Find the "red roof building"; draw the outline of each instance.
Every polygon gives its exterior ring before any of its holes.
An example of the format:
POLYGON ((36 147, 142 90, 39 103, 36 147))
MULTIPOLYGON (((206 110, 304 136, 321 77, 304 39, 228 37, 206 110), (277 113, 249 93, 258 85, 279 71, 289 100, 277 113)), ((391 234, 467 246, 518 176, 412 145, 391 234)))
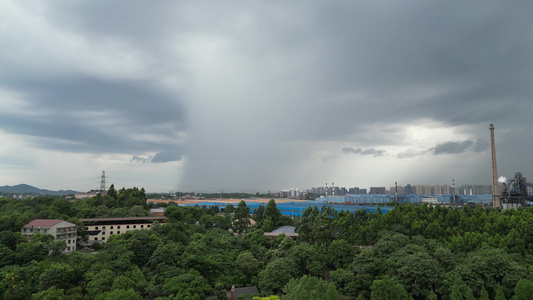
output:
POLYGON ((29 238, 34 234, 38 233, 45 234, 49 234, 53 236, 55 241, 61 241, 66 244, 66 248, 62 253, 70 253, 76 250, 77 234, 77 225, 63 220, 49 219, 36 219, 24 225, 21 229, 21 233, 25 235, 29 238))

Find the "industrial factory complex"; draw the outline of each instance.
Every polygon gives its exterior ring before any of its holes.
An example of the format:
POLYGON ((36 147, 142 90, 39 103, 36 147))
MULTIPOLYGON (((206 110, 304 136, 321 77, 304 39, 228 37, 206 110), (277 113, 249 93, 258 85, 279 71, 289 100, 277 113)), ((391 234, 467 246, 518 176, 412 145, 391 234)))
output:
MULTIPOLYGON (((505 209, 533 206, 533 184, 528 182, 524 176, 519 172, 510 180, 498 178, 496 158, 494 131, 494 125, 490 124, 489 128, 491 141, 492 185, 461 186, 456 194, 455 183, 452 179, 452 186, 444 185, 433 185, 400 186, 396 184, 388 190, 384 187, 371 187, 368 195, 366 189, 335 187, 333 182, 330 186, 312 188, 306 192, 321 195, 312 201, 298 201, 279 203, 280 209, 286 215, 299 216, 308 206, 330 205, 339 210, 346 210, 353 211, 364 208, 368 211, 376 211, 376 207, 380 206, 383 213, 396 204, 436 204, 448 206, 479 205, 505 209)), ((282 190, 281 196, 295 199, 301 195, 297 189, 282 190)), ((200 204, 210 206, 216 205, 223 208, 231 203, 222 202, 205 202, 200 204)), ((254 201, 246 201, 248 206, 253 210, 260 205, 254 201)))

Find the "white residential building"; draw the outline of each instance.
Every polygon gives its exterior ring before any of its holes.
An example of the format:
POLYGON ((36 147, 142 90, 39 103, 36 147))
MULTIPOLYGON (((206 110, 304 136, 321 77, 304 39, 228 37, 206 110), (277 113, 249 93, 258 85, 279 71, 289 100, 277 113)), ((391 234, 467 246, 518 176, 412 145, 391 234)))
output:
POLYGON ((49 234, 53 236, 55 241, 60 241, 64 242, 67 246, 63 253, 70 253, 76 250, 77 232, 77 225, 63 220, 45 219, 36 219, 25 225, 21 228, 21 233, 25 235, 29 238, 36 233, 49 234))

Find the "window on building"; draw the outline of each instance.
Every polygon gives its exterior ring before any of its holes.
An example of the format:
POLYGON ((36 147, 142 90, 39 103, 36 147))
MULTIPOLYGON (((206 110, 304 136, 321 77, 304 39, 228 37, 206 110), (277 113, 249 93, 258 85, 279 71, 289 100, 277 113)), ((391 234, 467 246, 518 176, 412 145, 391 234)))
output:
POLYGON ((116 229, 120 229, 120 225, 116 227, 118 228, 116 229))
POLYGON ((67 247, 67 251, 70 251, 70 247, 67 247))
POLYGON ((98 226, 97 227, 96 225, 95 230, 98 230, 98 226))
POLYGON ((71 242, 70 238, 68 241, 68 244, 72 243, 71 242))
POLYGON ((110 229, 113 229, 113 226, 110 226, 110 229))
POLYGON ((128 225, 125 227, 128 229, 131 227, 128 225))
POLYGON ((147 225, 148 228, 150 228, 150 225, 147 225))
POLYGON ((117 231, 117 234, 120 234, 120 231, 117 231))
POLYGON ((102 240, 105 240, 105 237, 102 237, 102 240))
POLYGON ((113 231, 111 231, 110 233, 112 236, 113 232, 113 231))
POLYGON ((98 240, 98 237, 95 237, 94 240, 98 240))
POLYGON ((133 228, 136 228, 136 225, 133 225, 133 228))
POLYGON ((105 226, 102 226, 102 230, 105 230, 106 229, 105 226))

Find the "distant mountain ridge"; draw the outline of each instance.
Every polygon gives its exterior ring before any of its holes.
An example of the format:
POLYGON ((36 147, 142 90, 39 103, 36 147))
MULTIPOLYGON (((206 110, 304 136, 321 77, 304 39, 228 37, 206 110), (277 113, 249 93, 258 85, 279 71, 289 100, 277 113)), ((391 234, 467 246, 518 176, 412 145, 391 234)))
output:
POLYGON ((78 193, 77 191, 69 190, 52 191, 44 189, 40 189, 26 184, 21 184, 17 185, 11 186, 6 185, 4 186, 0 186, 0 193, 13 194, 31 194, 52 195, 63 195, 74 194, 78 193))

